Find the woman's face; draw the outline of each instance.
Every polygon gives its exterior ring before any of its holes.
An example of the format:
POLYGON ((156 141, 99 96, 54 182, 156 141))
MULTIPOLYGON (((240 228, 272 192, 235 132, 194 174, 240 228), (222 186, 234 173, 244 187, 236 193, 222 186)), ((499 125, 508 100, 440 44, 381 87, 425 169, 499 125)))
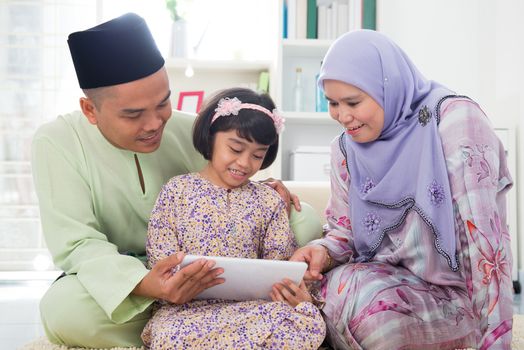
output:
POLYGON ((352 85, 336 80, 325 80, 323 84, 326 97, 329 103, 329 112, 331 117, 342 125, 346 129, 346 133, 351 136, 352 140, 359 143, 365 143, 375 141, 380 135, 384 126, 384 111, 376 101, 363 91, 352 85))

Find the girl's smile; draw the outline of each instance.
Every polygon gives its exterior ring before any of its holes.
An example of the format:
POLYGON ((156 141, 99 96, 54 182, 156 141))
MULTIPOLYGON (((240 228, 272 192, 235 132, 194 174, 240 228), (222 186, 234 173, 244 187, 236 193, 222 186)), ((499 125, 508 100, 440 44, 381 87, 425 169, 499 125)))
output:
POLYGON ((206 167, 202 170, 201 175, 209 180, 216 185, 224 188, 231 189, 236 188, 248 183, 249 179, 260 169, 269 146, 263 145, 249 141, 239 136, 236 130, 229 130, 217 132, 214 137, 211 159, 206 167))

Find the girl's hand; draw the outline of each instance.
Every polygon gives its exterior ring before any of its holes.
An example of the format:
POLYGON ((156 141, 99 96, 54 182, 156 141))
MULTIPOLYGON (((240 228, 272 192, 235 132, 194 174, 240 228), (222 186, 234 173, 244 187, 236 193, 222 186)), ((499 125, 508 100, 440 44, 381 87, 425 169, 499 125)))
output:
POLYGON ((312 246, 307 246, 297 249, 289 260, 294 261, 306 262, 308 265, 308 269, 305 274, 304 279, 307 280, 321 280, 323 276, 322 277, 322 272, 329 268, 330 263, 331 259, 326 248, 320 245, 310 245, 312 246))
POLYGON ((303 280, 298 287, 295 283, 288 279, 284 279, 281 283, 274 284, 270 295, 272 301, 283 301, 287 303, 292 307, 296 307, 299 303, 307 301, 308 302, 312 302, 312 298, 303 280))
POLYGON ((200 293, 206 289, 224 282, 223 278, 217 277, 223 273, 223 269, 219 268, 213 269, 215 262, 211 260, 200 259, 178 270, 177 267, 182 261, 185 255, 182 251, 157 262, 149 272, 135 288, 133 294, 164 300, 176 304, 183 304, 192 300, 200 293))

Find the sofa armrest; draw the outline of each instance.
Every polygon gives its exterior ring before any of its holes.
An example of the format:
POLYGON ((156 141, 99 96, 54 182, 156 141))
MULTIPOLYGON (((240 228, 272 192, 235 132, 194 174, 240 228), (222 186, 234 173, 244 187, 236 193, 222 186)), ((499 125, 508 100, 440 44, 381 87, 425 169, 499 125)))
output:
POLYGON ((297 195, 301 202, 305 202, 312 206, 319 217, 322 224, 326 223, 324 214, 330 195, 330 185, 328 181, 322 182, 290 181, 284 181, 285 186, 289 189, 290 192, 297 195))

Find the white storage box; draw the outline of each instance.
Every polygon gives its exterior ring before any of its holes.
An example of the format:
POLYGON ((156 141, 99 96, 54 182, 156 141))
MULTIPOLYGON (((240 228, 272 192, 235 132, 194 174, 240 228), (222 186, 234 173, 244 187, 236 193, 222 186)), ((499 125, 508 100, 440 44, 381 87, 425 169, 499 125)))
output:
POLYGON ((327 146, 299 146, 290 154, 290 180, 299 181, 329 181, 330 167, 330 148, 327 146))

